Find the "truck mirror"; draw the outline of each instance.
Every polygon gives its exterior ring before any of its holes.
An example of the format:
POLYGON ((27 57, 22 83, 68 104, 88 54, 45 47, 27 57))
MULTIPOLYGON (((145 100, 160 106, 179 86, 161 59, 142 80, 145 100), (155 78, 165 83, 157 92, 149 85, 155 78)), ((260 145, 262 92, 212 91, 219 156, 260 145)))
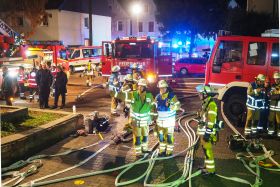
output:
POLYGON ((219 65, 213 65, 212 72, 215 73, 220 73, 221 71, 221 66, 219 65))

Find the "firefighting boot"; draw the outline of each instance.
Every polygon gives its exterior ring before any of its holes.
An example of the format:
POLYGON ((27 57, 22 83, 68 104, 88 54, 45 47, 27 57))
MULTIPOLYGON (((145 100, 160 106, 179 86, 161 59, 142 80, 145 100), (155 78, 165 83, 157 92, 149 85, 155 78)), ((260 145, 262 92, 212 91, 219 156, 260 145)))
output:
POLYGON ((141 157, 142 155, 142 150, 141 141, 141 137, 139 136, 137 136, 135 140, 135 146, 134 150, 135 148, 135 153, 136 157, 141 157))
POLYGON ((143 136, 141 147, 142 147, 142 151, 143 153, 148 152, 148 137, 147 136, 143 136))
POLYGON ((267 132, 269 136, 273 136, 275 132, 275 127, 273 122, 271 121, 269 121, 268 126, 268 131, 267 132))
POLYGON ((167 137, 167 143, 166 154, 167 156, 171 156, 173 154, 174 144, 173 146, 174 142, 174 139, 173 134, 168 134, 167 137))
POLYGON ((86 82, 86 86, 89 87, 89 80, 87 78, 86 82))

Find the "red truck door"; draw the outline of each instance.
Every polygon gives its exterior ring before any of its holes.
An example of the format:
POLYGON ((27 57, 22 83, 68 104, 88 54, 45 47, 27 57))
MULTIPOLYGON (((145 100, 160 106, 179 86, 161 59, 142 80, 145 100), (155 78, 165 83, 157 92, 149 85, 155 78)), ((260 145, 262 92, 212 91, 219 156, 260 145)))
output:
POLYGON ((112 44, 113 43, 105 41, 107 42, 102 42, 102 55, 101 59, 102 63, 102 76, 110 76, 111 72, 112 60, 113 62, 112 55, 112 44))
POLYGON ((171 42, 165 42, 167 43, 162 43, 160 47, 159 47, 158 43, 156 43, 155 48, 155 61, 159 77, 171 77, 172 75, 172 55, 171 46, 171 42))
POLYGON ((242 57, 245 53, 244 46, 244 42, 241 40, 231 40, 229 41, 225 40, 221 40, 216 43, 211 58, 208 63, 212 63, 208 65, 210 73, 209 74, 209 78, 206 83, 207 83, 214 86, 222 86, 230 82, 237 81, 242 81, 244 77, 242 76, 243 68, 243 63, 244 61, 242 57))

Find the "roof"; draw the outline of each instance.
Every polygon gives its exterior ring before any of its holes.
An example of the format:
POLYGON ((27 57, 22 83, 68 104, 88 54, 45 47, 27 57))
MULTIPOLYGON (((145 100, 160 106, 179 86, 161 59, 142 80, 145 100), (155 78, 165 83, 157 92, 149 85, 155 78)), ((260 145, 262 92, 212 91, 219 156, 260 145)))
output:
MULTIPOLYGON (((77 12, 84 13, 88 13, 89 9, 88 7, 89 3, 90 0, 48 0, 46 7, 47 10, 52 9, 57 9, 61 10, 77 12)), ((92 2, 92 6, 93 14, 96 15, 107 16, 111 16, 110 10, 108 5, 108 1, 104 0, 91 0, 92 2)))

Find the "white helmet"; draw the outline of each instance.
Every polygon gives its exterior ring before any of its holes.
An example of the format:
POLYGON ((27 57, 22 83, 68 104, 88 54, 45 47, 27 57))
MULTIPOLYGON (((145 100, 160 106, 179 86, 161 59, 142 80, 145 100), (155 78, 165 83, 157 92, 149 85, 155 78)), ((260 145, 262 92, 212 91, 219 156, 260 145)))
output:
POLYGON ((168 86, 167 82, 164 80, 160 80, 158 83, 158 88, 167 88, 168 86))
POLYGON ((133 63, 131 67, 133 69, 137 69, 138 67, 139 66, 135 63, 133 63))
POLYGON ((280 79, 280 73, 279 72, 275 72, 273 75, 273 78, 276 79, 280 79))
POLYGON ((265 75, 261 74, 258 74, 257 78, 256 76, 256 80, 263 81, 265 81, 266 78, 265 75))
POLYGON ((139 79, 138 83, 138 87, 139 85, 147 87, 147 81, 144 79, 139 79))
POLYGON ((133 81, 133 78, 131 74, 127 74, 124 79, 128 81, 133 81))
POLYGON ((120 66, 116 65, 112 67, 112 72, 114 73, 115 72, 119 72, 120 70, 120 66))

